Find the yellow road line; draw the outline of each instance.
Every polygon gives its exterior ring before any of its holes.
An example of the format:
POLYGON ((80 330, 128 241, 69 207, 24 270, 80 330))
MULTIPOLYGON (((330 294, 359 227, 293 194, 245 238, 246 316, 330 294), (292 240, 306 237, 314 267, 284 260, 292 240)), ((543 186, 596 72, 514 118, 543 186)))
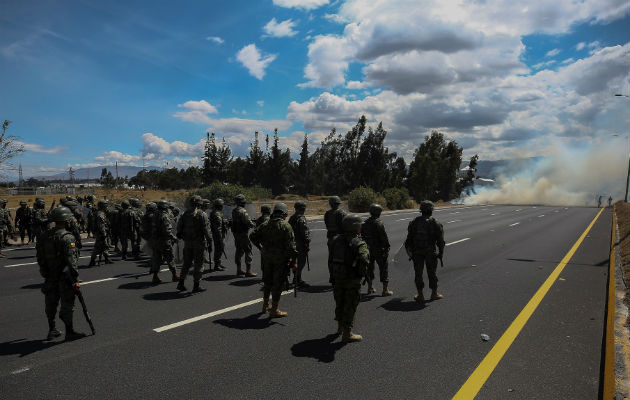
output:
POLYGON ((601 209, 569 251, 515 319, 499 339, 490 351, 477 367, 453 398, 454 399, 473 399, 478 393, 498 364, 551 287, 575 253, 603 211, 605 209, 601 209))
POLYGON ((616 394, 615 369, 615 319, 614 321, 615 311, 616 293, 614 248, 615 242, 615 217, 613 213, 610 253, 610 258, 608 282, 607 311, 605 330, 604 374, 603 379, 603 399, 610 399, 614 398, 616 394))

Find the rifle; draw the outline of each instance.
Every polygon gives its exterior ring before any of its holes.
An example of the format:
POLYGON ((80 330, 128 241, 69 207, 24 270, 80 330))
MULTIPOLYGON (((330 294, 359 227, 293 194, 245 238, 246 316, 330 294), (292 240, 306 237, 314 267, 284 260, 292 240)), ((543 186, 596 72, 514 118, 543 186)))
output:
POLYGON ((310 263, 309 259, 308 252, 306 254, 307 270, 310 271, 310 263))
POLYGON ((83 313, 85 318, 88 323, 92 333, 92 335, 95 335, 95 329, 87 308, 82 292, 80 288, 76 288, 75 283, 76 285, 77 279, 71 274, 73 273, 68 273, 67 275, 75 290, 75 293, 78 298, 81 305, 83 313))
POLYGON ((54 208, 56 200, 53 200, 50 208, 48 212, 49 214, 54 208))

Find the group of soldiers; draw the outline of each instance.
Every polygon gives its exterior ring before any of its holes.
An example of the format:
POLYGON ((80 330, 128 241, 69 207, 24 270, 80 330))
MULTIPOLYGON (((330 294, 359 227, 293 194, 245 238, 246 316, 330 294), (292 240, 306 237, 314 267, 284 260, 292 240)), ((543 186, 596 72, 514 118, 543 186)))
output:
MULTIPOLYGON (((263 313, 268 313, 270 318, 286 317, 287 313, 278 308, 280 297, 292 270, 295 289, 309 285, 302 279, 303 269, 308 265, 311 237, 305 216, 306 202, 296 201, 294 214, 287 220, 289 209, 284 203, 261 207, 261 217, 253 221, 245 210, 246 198, 242 195, 236 195, 231 221, 223 216, 223 199, 207 200, 195 195, 188 199, 183 213, 165 200, 148 203, 143 211, 139 200, 133 198, 111 207, 106 199, 98 201, 91 228, 96 238, 90 266, 103 256, 106 263, 110 262, 108 251, 120 242, 122 258, 126 260, 129 241, 133 258, 139 258, 141 239, 145 240, 147 249, 152 252, 150 270, 153 284, 163 283, 159 276, 160 266, 166 263, 179 292, 187 291, 185 281, 192 267, 193 293, 205 291, 200 285, 204 261, 210 264, 210 270, 223 271, 224 240, 229 227, 234 235, 236 275, 240 277, 254 277, 258 275, 252 271, 252 244, 260 250, 263 287, 263 313), (174 263, 173 245, 183 240, 183 264, 178 276, 174 263), (204 260, 206 251, 209 259, 204 260)), ((390 296, 388 265, 390 245, 381 217, 382 207, 377 204, 370 205, 370 217, 364 221, 359 215, 348 215, 340 208, 341 198, 334 196, 329 199, 330 208, 324 216, 327 233, 329 281, 332 285, 335 302, 335 319, 344 342, 360 341, 362 337, 351 332, 363 282, 368 284, 368 295, 376 292, 373 282, 375 265, 379 265, 379 274, 383 296, 390 296)), ((48 340, 62 334, 54 327, 57 304, 61 302, 60 317, 66 326, 66 339, 70 340, 81 336, 72 329, 72 313, 75 292, 79 290, 77 260, 81 246, 76 213, 76 202, 65 198, 59 207, 50 210, 47 216, 56 226, 38 232, 37 256, 44 282, 49 329, 48 340)), ((437 262, 444 256, 443 226, 432 216, 433 204, 424 200, 420 207, 421 215, 409 223, 405 249, 414 264, 417 293, 415 300, 424 304, 422 271, 426 265, 432 301, 443 297, 437 290, 437 262)))

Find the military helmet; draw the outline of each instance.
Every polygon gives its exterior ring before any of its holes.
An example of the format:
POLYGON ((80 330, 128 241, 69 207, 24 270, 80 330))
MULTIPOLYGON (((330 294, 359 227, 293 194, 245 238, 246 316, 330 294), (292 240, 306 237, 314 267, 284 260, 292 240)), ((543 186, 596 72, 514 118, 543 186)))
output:
POLYGON ((61 206, 52 210, 49 217, 51 221, 56 222, 65 222, 69 220, 73 217, 73 215, 69 208, 61 206))
POLYGON ((202 200, 202 205, 205 206, 209 207, 212 204, 210 200, 205 198, 203 199, 202 200))
POLYGON ((76 201, 72 200, 69 200, 65 202, 65 207, 67 207, 72 211, 78 207, 78 203, 76 201))
POLYGON ((108 206, 109 202, 107 199, 101 199, 103 200, 99 200, 97 204, 98 209, 106 208, 108 206))
POLYGON ((303 201, 299 200, 295 202, 294 207, 296 210, 300 209, 305 210, 306 208, 306 203, 303 201))
POLYGON ((234 200, 237 205, 245 205, 246 203, 246 199, 244 195, 243 194, 239 194, 234 197, 234 200))
POLYGON ((8 202, 8 200, 6 199, 0 199, 0 204, 7 204, 8 202))
POLYGON ((128 209, 130 206, 130 205, 129 201, 125 200, 124 199, 121 203, 121 207, 124 209, 128 209))
POLYGON ((273 213, 276 214, 288 215, 288 208, 286 204, 281 202, 280 203, 276 203, 274 206, 273 213))
POLYGON ((141 205, 141 203, 139 199, 135 198, 130 198, 129 201, 130 205, 134 207, 139 208, 141 205))
POLYGON ((89 201, 93 201, 95 200, 95 196, 93 195, 88 195, 87 198, 89 201))
POLYGON ((432 202, 427 200, 425 200, 421 202, 420 207, 420 211, 423 213, 432 213, 433 209, 434 211, 434 206, 432 202))
MULTIPOLYGON (((268 205, 262 205, 260 209, 261 214, 271 214, 271 207, 268 205)), ((274 210, 275 212, 275 208, 274 206, 274 210)))
POLYGON ((22 200, 18 203, 22 206, 23 205, 27 205, 27 202, 23 200, 22 200))
MULTIPOLYGON (((189 201, 192 206, 201 206, 203 202, 203 199, 198 195, 194 195, 189 198, 189 201)), ((175 208, 174 203, 170 203, 169 206, 171 208, 175 208)))
POLYGON ((68 195, 64 198, 68 201, 72 201, 75 199, 71 196, 68 195))
POLYGON ((68 201, 68 199, 64 197, 63 197, 59 199, 59 202, 60 204, 65 206, 68 201))
POLYGON ((118 211, 120 211, 122 208, 121 204, 116 203, 114 206, 114 208, 118 211))
POLYGON ((359 230, 363 222, 361 218, 357 215, 348 215, 343 218, 342 223, 342 227, 344 232, 356 233, 360 231, 359 230))
POLYGON ((213 204, 215 208, 222 208, 224 205, 224 201, 222 199, 218 198, 214 200, 213 204))
POLYGON ((167 210, 169 206, 169 203, 165 200, 159 200, 155 202, 157 206, 158 209, 163 210, 167 210))
POLYGON ((382 207, 378 204, 371 204, 369 208, 369 212, 371 216, 378 217, 381 215, 382 211, 382 207))
POLYGON ((341 198, 340 200, 339 196, 333 196, 329 198, 329 204, 332 206, 341 204, 341 198))
POLYGON ((157 208, 157 206, 155 202, 148 202, 146 205, 146 210, 149 211, 155 211, 157 208))
POLYGON ((44 207, 45 205, 45 200, 42 198, 36 198, 34 204, 37 206, 44 207))

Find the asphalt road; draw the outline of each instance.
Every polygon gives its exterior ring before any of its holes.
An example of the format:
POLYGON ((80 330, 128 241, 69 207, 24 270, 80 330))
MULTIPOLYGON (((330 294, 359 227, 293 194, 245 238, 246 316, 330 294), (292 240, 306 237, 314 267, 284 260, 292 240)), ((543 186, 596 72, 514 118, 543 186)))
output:
MULTIPOLYGON (((444 224, 447 246, 444 259, 445 267, 438 270, 440 290, 446 297, 421 308, 412 300, 415 293, 412 265, 400 248, 409 222, 418 213, 402 212, 383 216, 392 246, 390 258, 390 284, 394 297, 380 297, 381 284, 376 284, 377 296, 364 296, 358 309, 354 330, 365 337, 362 343, 344 345, 335 333, 334 302, 327 280, 325 231, 322 219, 309 222, 313 236, 310 258, 311 270, 303 276, 312 286, 294 298, 292 292, 281 297, 280 308, 289 312, 288 318, 269 320, 262 314, 259 278, 234 278, 235 266, 230 259, 227 272, 205 274, 203 284, 209 290, 195 295, 177 295, 175 282, 152 286, 144 263, 116 261, 113 265, 80 269, 83 291, 98 334, 73 342, 43 342, 47 332, 41 283, 32 247, 12 247, 0 264, 0 398, 9 399, 248 398, 404 398, 449 399, 456 394, 597 215, 596 208, 508 206, 438 208, 434 215, 444 224), (480 334, 488 334, 490 341, 482 341, 480 334), (192 322, 186 320, 200 316, 205 317, 192 322)), ((479 399, 592 399, 598 396, 611 218, 610 210, 604 210, 553 285, 502 356, 477 394, 479 399)), ((74 316, 76 328, 89 333, 78 303, 74 316)), ((88 265, 90 244, 84 250, 81 265, 88 265)), ((228 239, 227 256, 233 256, 233 240, 228 239)), ((259 257, 255 252, 255 268, 259 271, 259 257)))

